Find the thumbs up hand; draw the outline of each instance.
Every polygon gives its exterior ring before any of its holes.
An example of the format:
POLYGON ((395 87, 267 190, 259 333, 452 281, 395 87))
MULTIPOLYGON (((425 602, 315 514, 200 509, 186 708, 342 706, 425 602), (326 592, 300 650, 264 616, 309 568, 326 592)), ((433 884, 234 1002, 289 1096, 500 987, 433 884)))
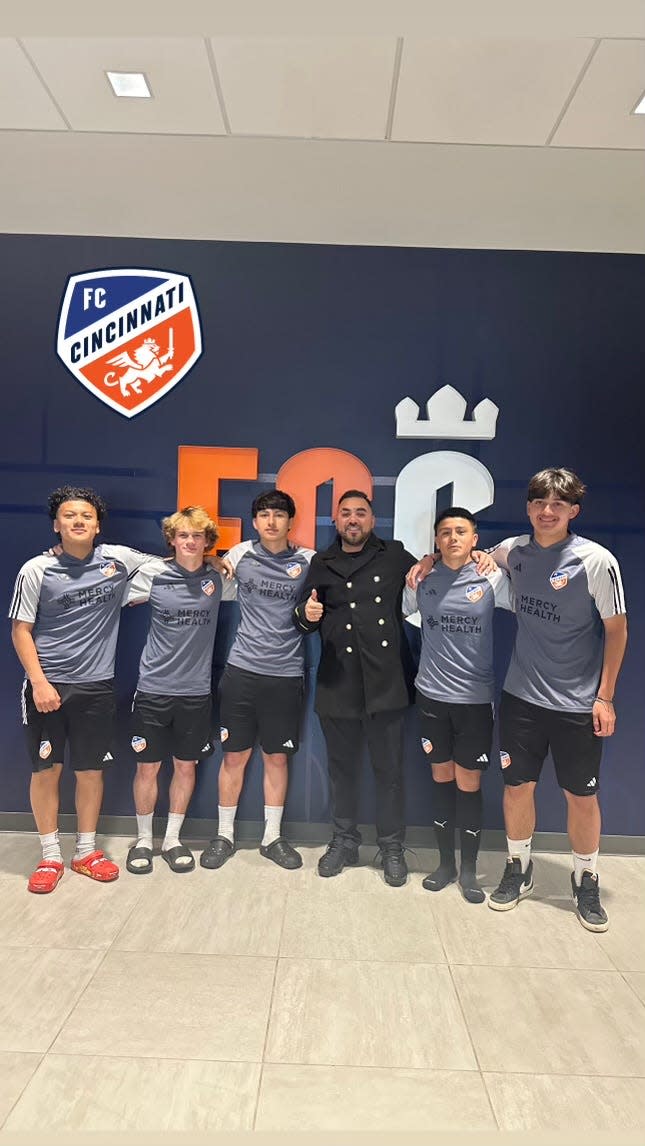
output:
POLYGON ((317 622, 322 618, 324 607, 322 603, 318 601, 317 593, 317 589, 312 589, 311 593, 305 604, 304 611, 306 619, 310 622, 317 622))

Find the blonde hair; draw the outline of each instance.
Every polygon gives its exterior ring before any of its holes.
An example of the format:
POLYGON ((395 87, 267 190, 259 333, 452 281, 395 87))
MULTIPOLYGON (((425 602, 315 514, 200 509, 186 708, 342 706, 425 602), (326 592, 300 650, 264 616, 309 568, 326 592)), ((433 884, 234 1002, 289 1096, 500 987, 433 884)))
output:
POLYGON ((207 551, 215 545, 218 535, 216 524, 205 509, 201 506, 188 506, 163 519, 162 528, 164 538, 169 547, 173 547, 174 539, 178 528, 187 527, 196 531, 204 532, 207 551))

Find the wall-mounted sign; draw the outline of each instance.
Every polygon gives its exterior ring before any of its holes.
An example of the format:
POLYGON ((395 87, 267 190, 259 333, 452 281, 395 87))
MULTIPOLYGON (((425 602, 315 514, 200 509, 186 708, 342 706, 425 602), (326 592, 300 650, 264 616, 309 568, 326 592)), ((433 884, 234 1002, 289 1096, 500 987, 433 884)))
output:
POLYGON ((159 400, 185 377, 203 352, 198 309, 189 277, 175 272, 122 268, 87 272, 69 278, 60 310, 57 340, 57 354, 77 380, 104 403, 128 418, 135 416, 159 400))

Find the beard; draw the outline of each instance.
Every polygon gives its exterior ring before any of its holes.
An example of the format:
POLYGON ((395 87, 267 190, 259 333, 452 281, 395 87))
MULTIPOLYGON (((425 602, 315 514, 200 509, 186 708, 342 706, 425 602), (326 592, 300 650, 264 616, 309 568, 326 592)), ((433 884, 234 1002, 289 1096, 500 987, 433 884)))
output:
POLYGON ((371 529, 363 529, 360 525, 357 529, 350 532, 346 529, 338 530, 339 537, 345 545, 354 548, 362 548, 362 547, 370 535, 371 529))

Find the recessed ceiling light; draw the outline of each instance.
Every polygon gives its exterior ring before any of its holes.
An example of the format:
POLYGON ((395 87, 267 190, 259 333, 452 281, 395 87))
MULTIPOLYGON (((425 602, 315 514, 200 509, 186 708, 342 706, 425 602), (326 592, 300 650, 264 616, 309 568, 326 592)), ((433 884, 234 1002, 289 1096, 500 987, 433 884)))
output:
POLYGON ((151 98, 152 94, 148 85, 145 74, 141 73, 132 73, 107 71, 106 74, 109 82, 115 95, 119 97, 140 98, 151 98))
POLYGON ((643 95, 639 102, 633 110, 633 114, 641 114, 645 115, 645 95, 643 95))

